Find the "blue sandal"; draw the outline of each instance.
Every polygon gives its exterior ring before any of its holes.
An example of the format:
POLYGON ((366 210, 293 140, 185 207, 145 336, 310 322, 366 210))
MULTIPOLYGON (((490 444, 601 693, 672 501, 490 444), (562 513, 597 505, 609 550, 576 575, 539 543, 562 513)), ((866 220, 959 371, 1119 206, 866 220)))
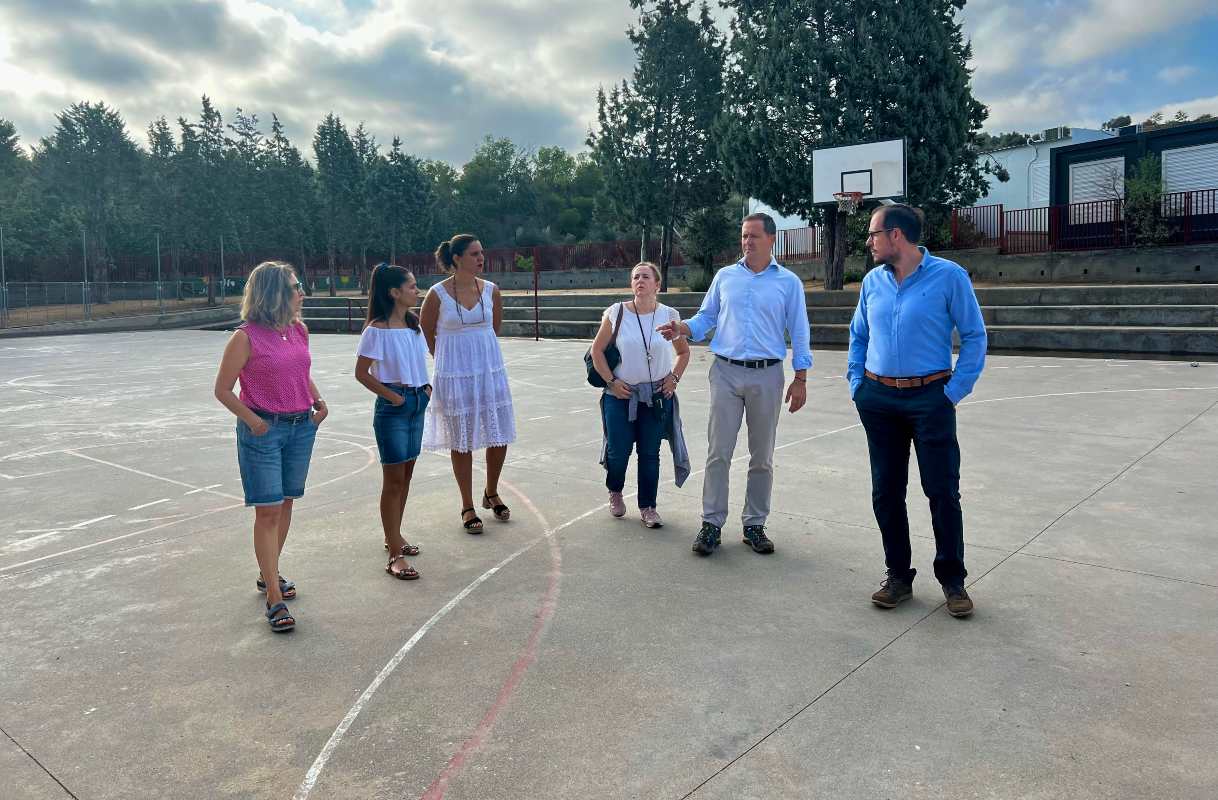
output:
MULTIPOLYGON (((279 575, 279 584, 280 590, 284 599, 291 599, 295 598, 297 594, 294 582, 288 580, 279 575)), ((260 575, 256 582, 256 586, 259 592, 265 594, 267 590, 267 585, 261 575, 260 575)))
POLYGON ((281 602, 272 606, 268 604, 265 614, 272 631, 277 633, 290 631, 294 629, 295 621, 288 609, 285 603, 281 602))

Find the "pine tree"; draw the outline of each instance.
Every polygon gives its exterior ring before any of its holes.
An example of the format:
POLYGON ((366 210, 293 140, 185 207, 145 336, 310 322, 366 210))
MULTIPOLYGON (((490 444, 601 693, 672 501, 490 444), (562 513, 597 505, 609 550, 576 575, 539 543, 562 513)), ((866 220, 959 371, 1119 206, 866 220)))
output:
POLYGON ((350 245, 360 209, 359 204, 362 166, 353 142, 342 120, 330 112, 319 125, 314 136, 313 144, 316 161, 316 182, 321 225, 325 240, 330 295, 335 297, 337 285, 337 261, 339 248, 344 245, 350 245))
POLYGON ((118 112, 102 103, 80 102, 57 115, 57 123, 51 137, 43 139, 37 154, 40 190, 57 199, 65 226, 84 232, 89 281, 100 284, 91 300, 107 303, 106 287, 114 262, 113 242, 129 237, 137 217, 137 202, 141 167, 140 154, 118 112))
POLYGON ((589 134, 588 143, 605 175, 606 189, 619 213, 642 232, 641 258, 647 257, 651 228, 660 227, 662 288, 666 288, 675 228, 694 210, 722 203, 726 196, 722 162, 714 142, 713 127, 723 104, 722 70, 725 46, 722 36, 716 31, 707 5, 702 2, 697 20, 690 18, 693 0, 631 0, 631 7, 640 11, 639 24, 627 31, 638 58, 633 77, 607 93, 598 91, 598 131, 589 134))
MULTIPOLYGON (((907 140, 907 202, 934 210, 949 203, 970 204, 985 188, 984 175, 975 162, 976 136, 988 111, 972 97, 967 62, 972 55, 955 15, 965 4, 961 0, 729 0, 735 14, 727 83, 727 109, 719 125, 720 150, 737 187, 785 213, 816 217, 818 210, 812 205, 810 166, 813 149, 903 137, 907 140)), ((826 288, 842 287, 846 226, 839 223, 836 207, 824 211, 827 229, 826 288)))

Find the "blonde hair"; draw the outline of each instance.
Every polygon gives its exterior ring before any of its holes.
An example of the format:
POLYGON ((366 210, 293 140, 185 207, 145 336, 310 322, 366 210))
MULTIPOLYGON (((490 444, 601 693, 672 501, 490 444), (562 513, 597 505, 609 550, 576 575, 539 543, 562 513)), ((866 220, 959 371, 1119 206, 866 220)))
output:
POLYGON ((252 270, 246 282, 240 312, 242 320, 273 328, 284 328, 299 319, 291 307, 296 294, 294 269, 290 264, 280 261, 268 261, 260 264, 252 270))
POLYGON ((661 281, 661 274, 659 268, 653 263, 649 261, 641 261, 632 268, 631 273, 636 269, 640 267, 648 267, 653 273, 657 283, 661 281))

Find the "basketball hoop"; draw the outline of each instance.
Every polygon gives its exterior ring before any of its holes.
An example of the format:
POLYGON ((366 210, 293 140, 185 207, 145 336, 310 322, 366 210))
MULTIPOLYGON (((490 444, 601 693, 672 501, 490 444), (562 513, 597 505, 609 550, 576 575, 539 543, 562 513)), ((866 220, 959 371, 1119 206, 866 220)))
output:
POLYGON ((837 192, 832 194, 837 202, 839 212, 848 215, 854 215, 859 209, 863 196, 863 192, 837 192))

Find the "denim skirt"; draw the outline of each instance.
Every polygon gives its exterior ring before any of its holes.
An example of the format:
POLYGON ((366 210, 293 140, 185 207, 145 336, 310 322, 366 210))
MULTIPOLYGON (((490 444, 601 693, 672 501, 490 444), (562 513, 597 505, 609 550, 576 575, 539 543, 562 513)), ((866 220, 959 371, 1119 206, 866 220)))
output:
POLYGON ((425 411, 430 399, 427 393, 422 388, 386 384, 387 388, 401 396, 404 403, 396 406, 379 396, 375 400, 373 419, 373 426, 381 464, 392 465, 416 460, 421 451, 425 411))

